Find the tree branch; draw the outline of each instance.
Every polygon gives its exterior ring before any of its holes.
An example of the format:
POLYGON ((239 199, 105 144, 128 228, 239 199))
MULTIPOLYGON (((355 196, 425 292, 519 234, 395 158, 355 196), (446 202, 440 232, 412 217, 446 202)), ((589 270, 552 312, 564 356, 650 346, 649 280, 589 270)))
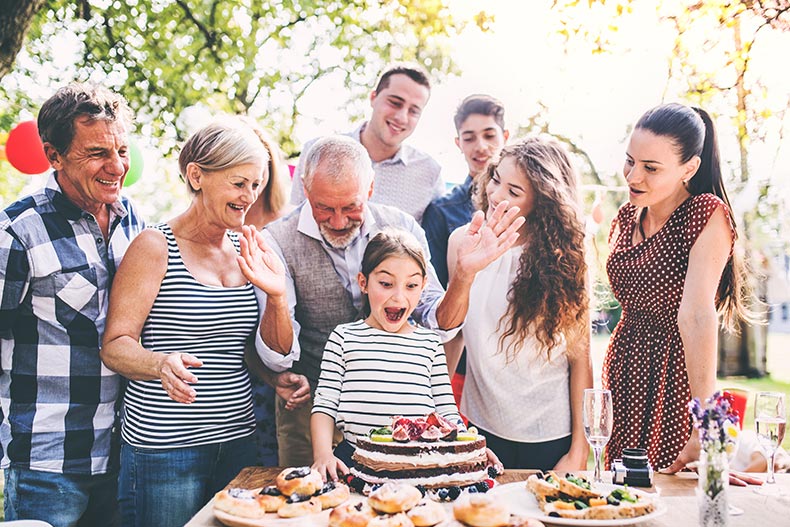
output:
POLYGON ((16 57, 21 48, 34 16, 45 5, 45 0, 0 0, 0 79, 10 72, 16 57))
MULTIPOLYGON (((184 0, 176 0, 177 5, 181 8, 187 18, 197 27, 199 31, 204 37, 207 45, 203 48, 207 48, 218 64, 222 63, 216 48, 219 44, 216 32, 209 29, 195 17, 190 8, 184 0)), ((210 19, 213 19, 216 6, 216 1, 212 6, 210 19)))

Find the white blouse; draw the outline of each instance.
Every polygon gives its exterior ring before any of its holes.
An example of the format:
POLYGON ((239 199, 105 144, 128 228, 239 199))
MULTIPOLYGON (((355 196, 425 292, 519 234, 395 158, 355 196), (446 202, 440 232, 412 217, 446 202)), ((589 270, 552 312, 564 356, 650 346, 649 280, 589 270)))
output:
POLYGON ((499 337, 506 326, 497 331, 500 319, 507 310, 507 293, 516 275, 522 248, 518 246, 511 249, 477 275, 471 289, 469 313, 462 331, 467 351, 467 372, 460 409, 472 423, 505 439, 526 443, 541 442, 558 439, 571 434, 570 375, 565 342, 551 351, 551 360, 547 362, 536 339, 529 335, 514 359, 507 363, 504 351, 499 351, 499 337))

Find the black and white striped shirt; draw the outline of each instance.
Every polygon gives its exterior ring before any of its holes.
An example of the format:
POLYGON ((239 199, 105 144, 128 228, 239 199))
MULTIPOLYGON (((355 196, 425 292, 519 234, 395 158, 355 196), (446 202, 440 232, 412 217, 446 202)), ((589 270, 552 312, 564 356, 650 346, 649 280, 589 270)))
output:
MULTIPOLYGON (((197 393, 196 400, 188 405, 173 401, 164 390, 159 379, 148 381, 129 381, 124 400, 123 440, 134 446, 148 448, 167 448, 193 446, 229 441, 253 434, 254 424, 249 376, 243 360, 245 341, 258 325, 258 308, 252 284, 235 287, 207 286, 197 281, 185 267, 173 233, 167 224, 154 226, 166 235, 168 246, 168 267, 158 293, 142 331, 142 346, 148 350, 165 353, 189 353, 202 360, 203 366, 192 371, 199 380, 193 387, 197 393)), ((229 236, 238 250, 238 235, 229 231, 229 236)))
POLYGON ((319 412, 331 416, 347 441, 355 445, 357 437, 367 435, 371 429, 391 425, 391 417, 399 415, 415 419, 436 411, 455 424, 461 421, 452 394, 444 352, 439 337, 432 331, 419 327, 409 334, 390 333, 370 326, 363 321, 339 325, 330 335, 322 360, 320 377, 314 400, 313 413, 319 412))

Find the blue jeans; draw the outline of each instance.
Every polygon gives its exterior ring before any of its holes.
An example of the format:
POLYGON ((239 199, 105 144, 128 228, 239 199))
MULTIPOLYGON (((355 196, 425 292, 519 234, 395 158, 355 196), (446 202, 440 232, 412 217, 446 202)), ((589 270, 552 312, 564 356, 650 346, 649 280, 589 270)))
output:
POLYGON ((255 444, 252 435, 232 441, 199 446, 167 449, 138 448, 123 442, 121 448, 121 467, 119 481, 118 495, 123 527, 181 527, 209 501, 215 493, 223 488, 245 467, 255 464, 255 444))
POLYGON ((53 473, 10 467, 5 470, 4 508, 5 520, 35 519, 45 521, 55 527, 117 527, 120 523, 117 500, 117 472, 99 475, 80 475, 53 473))

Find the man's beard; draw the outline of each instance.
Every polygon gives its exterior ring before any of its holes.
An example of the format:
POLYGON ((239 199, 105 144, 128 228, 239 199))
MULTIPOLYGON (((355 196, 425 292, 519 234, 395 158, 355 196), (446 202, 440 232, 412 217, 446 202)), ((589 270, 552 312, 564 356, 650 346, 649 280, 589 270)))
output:
POLYGON ((319 230, 323 237, 330 246, 337 249, 344 249, 356 238, 359 233, 362 221, 358 220, 350 220, 346 228, 347 233, 341 236, 335 235, 330 227, 325 223, 319 223, 319 230))

